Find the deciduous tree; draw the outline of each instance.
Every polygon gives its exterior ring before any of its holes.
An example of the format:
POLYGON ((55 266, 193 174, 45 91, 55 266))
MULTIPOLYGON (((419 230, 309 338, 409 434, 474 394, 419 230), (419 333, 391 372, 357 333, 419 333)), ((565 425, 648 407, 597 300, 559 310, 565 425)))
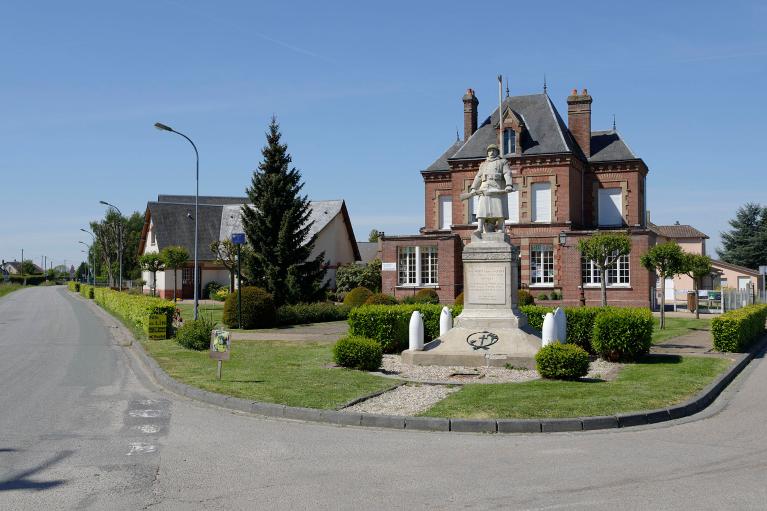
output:
POLYGON ((642 255, 640 261, 643 266, 654 273, 660 278, 661 284, 661 303, 660 310, 661 312, 660 325, 661 330, 665 328, 665 280, 686 272, 686 255, 678 244, 674 240, 656 245, 648 250, 646 254, 642 255))
POLYGON ((174 282, 173 299, 176 303, 177 295, 177 274, 179 269, 183 268, 189 259, 189 253, 184 247, 178 246, 169 246, 162 249, 160 256, 166 268, 173 268, 174 282))
POLYGON ((631 249, 631 241, 627 234, 619 233, 597 233, 587 238, 579 240, 578 245, 578 249, 583 257, 588 261, 592 261, 600 273, 601 297, 602 306, 607 306, 607 294, 606 290, 608 270, 615 268, 620 257, 628 255, 631 249))
POLYGON ((152 276, 150 288, 152 296, 156 296, 156 272, 164 270, 164 263, 159 253, 147 253, 139 256, 139 263, 142 269, 149 272, 152 276))

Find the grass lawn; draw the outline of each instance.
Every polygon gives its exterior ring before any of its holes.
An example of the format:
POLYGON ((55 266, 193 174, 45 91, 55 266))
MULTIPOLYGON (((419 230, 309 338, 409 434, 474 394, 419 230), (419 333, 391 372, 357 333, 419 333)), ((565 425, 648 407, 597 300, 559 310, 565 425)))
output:
POLYGON ((159 341, 145 341, 141 343, 170 376, 184 383, 210 391, 258 401, 271 402, 300 407, 334 409, 356 398, 392 387, 397 383, 389 379, 353 370, 324 367, 333 361, 331 344, 299 344, 277 341, 256 342, 250 341, 233 341, 231 360, 223 362, 222 381, 216 380, 216 362, 210 359, 207 351, 199 352, 184 349, 173 340, 159 341))
MULTIPOLYGON (((206 317, 210 316, 217 324, 223 324, 222 318, 223 316, 223 303, 216 303, 214 304, 199 304, 198 312, 201 317, 206 317)), ((177 306, 181 313, 182 319, 185 321, 193 319, 193 310, 194 308, 193 303, 178 303, 177 306)))
POLYGON ((602 382, 540 380, 511 384, 472 384, 451 395, 422 414, 428 416, 478 418, 554 418, 611 415, 619 413, 660 408, 681 402, 701 390, 732 363, 730 359, 694 357, 683 357, 654 355, 646 357, 641 363, 626 365, 614 381, 602 382))
POLYGON ((691 318, 665 317, 666 328, 660 331, 660 318, 654 317, 654 329, 652 339, 653 344, 661 343, 673 338, 695 331, 709 331, 711 320, 706 318, 697 319, 691 318))
POLYGON ((22 288, 24 286, 22 286, 18 284, 0 284, 0 297, 4 296, 12 292, 22 288))

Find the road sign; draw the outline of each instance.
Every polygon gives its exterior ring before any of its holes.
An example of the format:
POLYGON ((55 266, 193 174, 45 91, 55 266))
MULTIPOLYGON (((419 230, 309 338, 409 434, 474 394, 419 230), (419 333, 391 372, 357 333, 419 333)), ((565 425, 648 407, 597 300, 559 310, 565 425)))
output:
POLYGON ((167 316, 164 314, 152 314, 149 316, 148 331, 148 338, 154 340, 162 340, 166 339, 167 331, 167 316))
POLYGON ((232 233, 231 238, 232 243, 236 245, 242 245, 246 243, 245 240, 245 234, 243 233, 232 233))

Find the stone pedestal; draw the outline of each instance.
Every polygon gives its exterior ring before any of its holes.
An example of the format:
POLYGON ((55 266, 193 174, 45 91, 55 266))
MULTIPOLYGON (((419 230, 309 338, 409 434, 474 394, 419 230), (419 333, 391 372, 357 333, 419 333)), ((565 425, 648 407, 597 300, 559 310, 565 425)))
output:
POLYGON ((541 339, 527 324, 527 317, 517 309, 518 294, 517 290, 518 250, 510 244, 507 236, 502 232, 488 233, 474 233, 470 243, 463 249, 464 279, 464 310, 455 320, 455 326, 444 335, 427 344, 422 351, 405 350, 402 354, 404 363, 423 365, 501 366, 508 364, 533 368, 535 355, 542 345, 541 339))

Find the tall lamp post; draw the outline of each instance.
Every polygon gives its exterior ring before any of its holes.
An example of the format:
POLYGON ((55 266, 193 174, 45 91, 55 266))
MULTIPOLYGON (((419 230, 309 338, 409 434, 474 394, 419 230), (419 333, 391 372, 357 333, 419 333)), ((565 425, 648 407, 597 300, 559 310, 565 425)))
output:
POLYGON ((112 204, 102 200, 101 199, 100 204, 101 204, 114 209, 118 214, 120 218, 118 225, 118 244, 119 274, 119 283, 118 287, 120 291, 122 291, 123 275, 123 231, 122 220, 123 216, 119 208, 112 204))
MULTIPOLYGON (((92 267, 92 283, 94 287, 96 286, 95 277, 96 277, 95 258, 95 253, 91 255, 90 250, 91 246, 81 241, 81 243, 88 246, 90 259, 92 259, 91 263, 92 267)), ((81 228, 80 230, 92 236, 94 246, 97 240, 95 236, 91 231, 81 228)))
POLYGON ((182 133, 175 130, 168 126, 158 122, 154 124, 157 129, 174 133, 186 139, 192 146, 194 150, 196 158, 196 170, 195 177, 196 181, 195 202, 195 209, 194 220, 195 224, 194 247, 194 319, 198 320, 198 240, 199 236, 198 225, 198 210, 199 188, 199 156, 197 148, 193 141, 189 137, 182 133))

